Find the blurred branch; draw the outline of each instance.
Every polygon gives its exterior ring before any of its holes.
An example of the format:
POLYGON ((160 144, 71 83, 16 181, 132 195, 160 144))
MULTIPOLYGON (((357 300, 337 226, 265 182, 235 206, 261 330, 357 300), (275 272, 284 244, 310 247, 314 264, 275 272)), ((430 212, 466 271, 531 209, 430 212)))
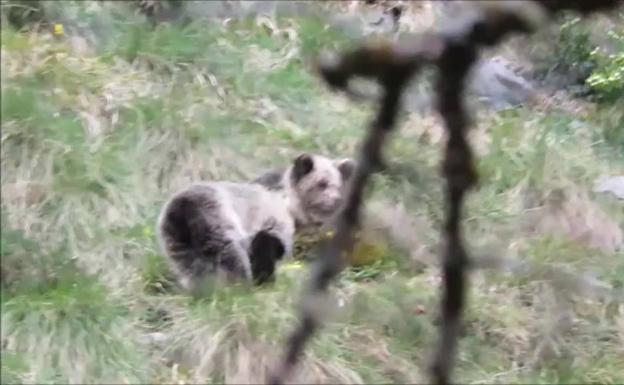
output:
POLYGON ((375 80, 381 85, 383 94, 377 114, 370 126, 368 134, 360 151, 358 167, 351 183, 345 206, 334 224, 334 235, 320 244, 318 257, 302 302, 300 323, 288 341, 285 356, 269 380, 272 384, 281 384, 294 368, 307 342, 320 325, 322 305, 330 283, 346 266, 345 254, 352 252, 354 231, 358 228, 364 189, 372 173, 382 168, 381 150, 396 122, 401 95, 409 80, 425 65, 432 65, 438 68, 437 91, 437 107, 444 121, 448 136, 442 170, 445 179, 446 221, 444 229, 445 249, 443 260, 443 297, 441 303, 442 320, 439 340, 431 368, 432 383, 449 384, 457 342, 467 283, 466 275, 469 260, 463 243, 460 223, 465 193, 478 182, 474 166, 472 151, 465 136, 470 123, 462 98, 466 76, 477 59, 479 48, 496 45, 511 33, 530 33, 547 17, 563 10, 574 10, 583 13, 614 7, 622 2, 618 0, 595 0, 590 2, 581 0, 554 1, 496 2, 475 2, 477 12, 457 22, 441 33, 418 36, 394 44, 383 42, 370 43, 338 56, 322 57, 319 64, 321 76, 332 88, 349 92, 348 83, 352 77, 363 77, 375 80))

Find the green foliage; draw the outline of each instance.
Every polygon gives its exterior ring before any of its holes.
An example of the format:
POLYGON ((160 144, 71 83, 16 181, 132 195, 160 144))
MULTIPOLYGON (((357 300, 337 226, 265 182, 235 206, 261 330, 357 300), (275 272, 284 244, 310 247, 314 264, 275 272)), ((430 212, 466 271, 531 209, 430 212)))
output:
POLYGON ((15 28, 20 29, 31 24, 43 22, 45 19, 45 13, 42 2, 38 0, 3 0, 0 4, 0 11, 2 14, 3 20, 6 16, 6 20, 15 28))
MULTIPOLYGON (((588 79, 589 84, 598 94, 601 100, 613 101, 622 97, 624 86, 624 49, 621 53, 609 55, 605 60, 604 56, 599 63, 599 67, 588 79)), ((624 37, 620 37, 622 40, 624 43, 624 37)))
POLYGON ((624 32, 621 27, 624 23, 624 14, 619 14, 620 20, 615 23, 615 30, 606 31, 607 41, 598 46, 592 39, 588 25, 578 17, 567 17, 560 28, 554 54, 554 60, 558 69, 570 74, 581 84, 587 84, 587 91, 591 92, 594 98, 601 102, 613 102, 621 98, 624 88, 624 32))
POLYGON ((587 80, 587 82, 596 93, 598 100, 605 102, 613 102, 621 99, 624 95, 624 13, 620 13, 620 29, 615 31, 608 31, 607 34, 612 47, 612 53, 608 53, 601 49, 597 48, 592 51, 591 56, 597 66, 587 80))
POLYGON ((567 17, 559 29, 558 40, 555 46, 554 58, 556 63, 565 71, 573 73, 581 82, 588 77, 595 66, 595 60, 592 53, 595 48, 590 39, 590 34, 586 25, 579 17, 567 17))
POLYGON ((146 287, 146 291, 150 293, 159 293, 172 292, 176 284, 175 279, 170 268, 165 259, 164 256, 154 253, 150 253, 144 256, 144 264, 142 272, 142 277, 146 287))
POLYGON ((341 31, 333 27, 328 26, 324 21, 318 18, 306 18, 298 22, 298 33, 302 40, 302 53, 306 56, 315 55, 322 50, 334 50, 339 48, 349 42, 348 37, 341 31))
POLYGON ((19 378, 21 382, 45 383, 49 382, 62 383, 79 382, 143 382, 148 377, 143 354, 128 333, 130 329, 124 319, 125 307, 106 298, 106 291, 92 280, 87 278, 71 282, 37 293, 22 293, 2 300, 2 330, 3 344, 8 344, 15 353, 9 355, 5 362, 3 349, 2 372, 6 371, 14 378, 19 378), (32 350, 32 338, 38 338, 37 348, 32 350), (29 372, 33 377, 28 380, 29 372))
POLYGON ((147 29, 143 24, 128 24, 120 35, 121 40, 116 46, 118 53, 127 60, 131 61, 140 56, 150 59, 153 65, 178 64, 188 63, 199 60, 208 60, 212 56, 209 49, 215 41, 215 29, 197 22, 181 28, 170 24, 159 24, 153 29, 147 29))
MULTIPOLYGON (((490 130, 492 143, 491 150, 479 160, 481 173, 492 189, 499 193, 524 183, 530 188, 537 188, 545 190, 556 185, 557 180, 570 178, 579 182, 584 182, 592 177, 595 170, 585 169, 585 173, 591 172, 590 175, 578 172, 578 168, 583 164, 582 156, 576 149, 584 140, 572 134, 575 126, 578 134, 592 132, 594 122, 579 118, 575 119, 558 113, 538 113, 519 110, 510 110, 501 113, 492 120, 490 130), (527 130, 518 129, 522 124, 531 125, 533 129, 527 130)), ((586 156, 595 156, 590 151, 586 156)))
MULTIPOLYGON (((2 287, 6 295, 25 291, 40 292, 45 292, 60 285, 65 285, 73 281, 81 275, 74 262, 68 257, 68 250, 61 245, 55 250, 48 250, 36 241, 26 236, 22 230, 12 228, 4 222, 2 228, 0 246, 0 254, 2 261, 2 287)), ((3 211, 3 222, 5 217, 3 211)))
POLYGON ((593 123, 593 135, 595 139, 607 145, 610 151, 604 151, 609 158, 621 160, 624 159, 624 108, 621 102, 615 102, 617 103, 601 105, 593 123))

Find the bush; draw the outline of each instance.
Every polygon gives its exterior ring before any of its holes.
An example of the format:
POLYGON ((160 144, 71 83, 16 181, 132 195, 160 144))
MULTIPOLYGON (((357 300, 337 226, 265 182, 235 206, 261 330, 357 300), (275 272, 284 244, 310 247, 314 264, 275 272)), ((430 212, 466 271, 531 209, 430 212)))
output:
POLYGON ((555 68, 561 71, 566 72, 573 76, 578 83, 582 84, 592 72, 596 64, 595 59, 592 54, 595 48, 590 39, 590 34, 587 28, 578 17, 567 17, 561 26, 559 31, 557 43, 555 47, 555 53, 554 58, 556 62, 555 68))
POLYGON ((587 25, 578 17, 566 16, 559 29, 553 57, 554 64, 551 69, 566 76, 573 85, 582 86, 581 93, 588 95, 600 102, 612 102, 621 97, 624 89, 624 28, 624 14, 620 14, 616 29, 607 32, 608 40, 599 45, 592 41, 590 31, 587 25))
POLYGON ((2 13, 3 22, 5 22, 5 17, 7 22, 15 28, 20 29, 28 25, 36 23, 41 23, 45 21, 45 13, 42 4, 37 0, 33 1, 21 0, 10 0, 1 2, 0 9, 2 13))
POLYGON ((621 13, 619 18, 622 22, 617 31, 609 31, 608 35, 610 42, 613 46, 613 53, 608 53, 603 49, 597 48, 592 51, 591 56, 592 60, 596 63, 594 70, 588 78, 587 83, 595 93, 598 100, 605 102, 612 102, 624 96, 624 13, 621 13))

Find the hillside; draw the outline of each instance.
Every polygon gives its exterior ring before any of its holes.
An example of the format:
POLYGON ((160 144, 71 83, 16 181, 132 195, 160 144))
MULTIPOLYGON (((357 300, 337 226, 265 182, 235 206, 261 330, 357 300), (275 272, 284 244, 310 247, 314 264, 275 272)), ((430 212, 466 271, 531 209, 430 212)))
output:
MULTIPOLYGON (((350 37, 318 17, 253 17, 225 22, 201 19, 153 25, 121 4, 91 2, 74 6, 59 36, 44 27, 21 31, 2 22, 2 132, 1 137, 2 217, 1 383, 253 383, 261 380, 295 322, 295 304, 308 271, 305 262, 282 264, 276 285, 259 290, 225 289, 204 300, 193 300, 175 289, 154 236, 157 214, 169 194, 190 182, 202 179, 249 180, 269 168, 285 165, 303 150, 335 157, 354 156, 374 107, 328 91, 312 71, 309 60, 322 49, 349 46, 350 37)), ((567 92, 564 99, 503 109, 479 108, 472 137, 479 154, 480 187, 470 195, 466 224, 470 248, 475 256, 505 259, 501 269, 474 270, 456 377, 464 383, 624 383, 624 202, 608 192, 593 191, 599 177, 624 175, 624 102, 620 99, 607 103, 578 98, 567 92)), ((312 344, 296 381, 311 383, 414 383, 427 381, 425 366, 435 340, 439 277, 436 262, 443 206, 439 168, 442 128, 435 113, 406 112, 394 138, 385 151, 392 167, 374 180, 368 201, 381 204, 387 217, 401 211, 413 220, 408 242, 413 248, 410 254, 390 243, 376 262, 346 271, 333 291, 341 306, 312 344)))

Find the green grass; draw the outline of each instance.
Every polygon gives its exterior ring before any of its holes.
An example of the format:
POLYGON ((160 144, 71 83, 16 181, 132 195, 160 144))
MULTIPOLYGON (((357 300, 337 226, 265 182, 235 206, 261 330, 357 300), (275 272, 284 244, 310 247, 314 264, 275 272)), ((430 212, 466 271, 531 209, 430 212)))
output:
POLYGON ((135 338, 139 335, 130 321, 132 317, 123 301, 107 298, 108 292, 91 277, 75 278, 71 280, 66 279, 43 291, 26 291, 3 298, 2 309, 3 340, 8 350, 17 352, 14 356, 20 360, 9 360, 8 374, 18 371, 20 380, 38 383, 111 382, 139 382, 148 380, 150 369, 146 362, 146 353, 135 338), (27 372, 30 379, 22 378, 27 372))
MULTIPOLYGON (((278 19, 272 32, 247 19, 223 26, 200 22, 152 27, 115 4, 76 12, 87 28, 98 29, 96 51, 86 56, 75 53, 67 40, 54 38, 46 32, 18 32, 2 24, 2 240, 2 383, 92 383, 253 382, 266 372, 296 320, 296 306, 308 269, 282 269, 274 286, 252 291, 239 287, 226 288, 198 301, 177 290, 153 235, 157 214, 168 195, 191 181, 201 179, 248 180, 268 168, 284 165, 302 150, 338 157, 354 156, 372 111, 328 91, 312 73, 309 60, 318 50, 343 46, 348 40, 316 19, 278 19)), ((604 284, 623 289, 624 253, 601 251, 559 232, 531 233, 524 228, 532 213, 562 191, 581 191, 583 205, 604 212, 620 229, 624 228, 624 208, 614 197, 590 193, 595 177, 624 171, 623 108, 602 107, 590 114, 519 109, 479 114, 476 123, 484 149, 478 161, 482 184, 470 195, 466 223, 468 240, 474 253, 499 254, 526 262, 529 266, 512 272, 478 271, 474 272, 456 376, 462 382, 481 383, 624 382, 622 297, 591 297, 561 277, 590 272, 604 284), (559 308, 570 312, 569 328, 549 327, 559 308)), ((335 383, 427 382, 425 367, 437 333, 438 269, 426 255, 437 252, 443 212, 439 167, 441 143, 422 133, 440 128, 431 118, 413 115, 404 121, 385 152, 393 167, 375 178, 369 199, 401 204, 424 225, 410 238, 418 252, 411 256, 391 244, 384 258, 371 265, 347 270, 332 291, 345 302, 313 341, 296 380, 335 383)))

